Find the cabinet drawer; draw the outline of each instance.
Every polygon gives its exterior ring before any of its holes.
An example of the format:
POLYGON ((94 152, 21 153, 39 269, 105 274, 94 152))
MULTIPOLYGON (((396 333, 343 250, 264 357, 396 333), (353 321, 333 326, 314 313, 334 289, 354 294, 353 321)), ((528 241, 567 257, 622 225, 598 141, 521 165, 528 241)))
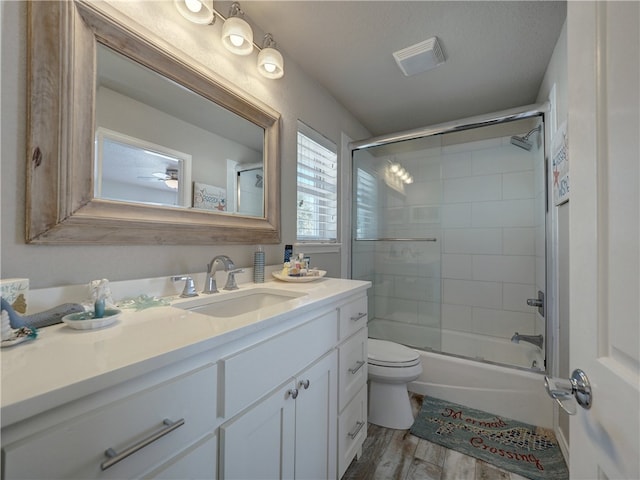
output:
POLYGON ((224 389, 223 416, 228 419, 298 373, 305 367, 328 352, 335 345, 337 336, 337 311, 332 311, 303 325, 268 340, 238 354, 225 359, 221 363, 224 369, 224 389))
POLYGON ((339 411, 341 411, 360 389, 366 384, 367 376, 367 329, 363 328, 345 342, 339 346, 339 411))
POLYGON ((4 447, 4 479, 25 478, 92 478, 99 479, 136 477, 173 457, 215 428, 217 365, 209 364, 162 383, 81 415, 4 447), (110 458, 104 455, 108 448, 120 453, 160 432, 165 432, 170 429, 162 423, 165 419, 175 422, 183 419, 184 423, 105 470, 101 470, 101 464, 110 458))
POLYGON ((361 328, 365 327, 367 324, 367 308, 368 304, 366 295, 354 300, 339 307, 340 317, 340 340, 344 340, 361 328))
POLYGON ((338 437, 338 469, 339 473, 338 478, 341 478, 355 456, 361 453, 362 445, 367 435, 367 388, 365 385, 356 395, 353 399, 339 416, 338 437))

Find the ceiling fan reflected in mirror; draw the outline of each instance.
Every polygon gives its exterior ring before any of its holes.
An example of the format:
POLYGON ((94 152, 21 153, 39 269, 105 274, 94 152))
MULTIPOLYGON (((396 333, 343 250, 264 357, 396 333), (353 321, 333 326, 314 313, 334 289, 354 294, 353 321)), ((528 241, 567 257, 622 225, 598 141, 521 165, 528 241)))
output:
POLYGON ((168 188, 175 189, 177 190, 179 185, 179 173, 178 169, 172 168, 167 168, 165 172, 153 172, 150 177, 137 177, 143 179, 147 179, 151 181, 155 180, 159 181, 163 181, 168 188))

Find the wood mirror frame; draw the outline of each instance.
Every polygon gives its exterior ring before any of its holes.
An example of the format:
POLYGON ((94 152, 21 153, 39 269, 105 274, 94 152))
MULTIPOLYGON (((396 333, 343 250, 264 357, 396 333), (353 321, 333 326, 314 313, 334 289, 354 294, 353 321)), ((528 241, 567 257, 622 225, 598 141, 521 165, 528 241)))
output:
POLYGON ((56 2, 28 2, 28 110, 26 212, 26 243, 65 244, 84 243, 107 244, 251 244, 280 242, 279 154, 280 114, 269 107, 235 88, 232 84, 168 49, 160 47, 116 17, 84 1, 60 1, 56 2), (222 214, 190 209, 111 201, 94 197, 94 163, 96 42, 104 44, 248 120, 264 129, 264 206, 265 216, 261 218, 222 214))

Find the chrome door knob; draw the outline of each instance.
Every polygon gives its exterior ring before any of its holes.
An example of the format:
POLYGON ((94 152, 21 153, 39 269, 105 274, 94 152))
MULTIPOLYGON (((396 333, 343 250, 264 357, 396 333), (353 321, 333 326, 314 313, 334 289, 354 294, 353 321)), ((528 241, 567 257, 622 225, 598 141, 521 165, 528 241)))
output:
POLYGON ((581 370, 576 368, 568 380, 545 376, 545 387, 549 396, 557 401, 560 406, 564 410, 570 415, 575 415, 577 411, 575 403, 588 410, 592 404, 592 390, 587 375, 581 370))

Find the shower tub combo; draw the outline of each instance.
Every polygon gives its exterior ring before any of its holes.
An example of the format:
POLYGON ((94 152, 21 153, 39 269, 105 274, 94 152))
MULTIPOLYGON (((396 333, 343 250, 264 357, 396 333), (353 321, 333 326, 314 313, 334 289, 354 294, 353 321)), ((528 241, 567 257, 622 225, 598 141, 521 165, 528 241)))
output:
POLYGON ((552 427, 552 407, 545 390, 547 317, 538 299, 546 290, 546 201, 544 130, 544 106, 536 106, 353 143, 353 193, 352 278, 370 280, 373 285, 369 297, 369 336, 410 346, 420 352, 424 372, 408 386, 410 390, 544 427, 552 427))

